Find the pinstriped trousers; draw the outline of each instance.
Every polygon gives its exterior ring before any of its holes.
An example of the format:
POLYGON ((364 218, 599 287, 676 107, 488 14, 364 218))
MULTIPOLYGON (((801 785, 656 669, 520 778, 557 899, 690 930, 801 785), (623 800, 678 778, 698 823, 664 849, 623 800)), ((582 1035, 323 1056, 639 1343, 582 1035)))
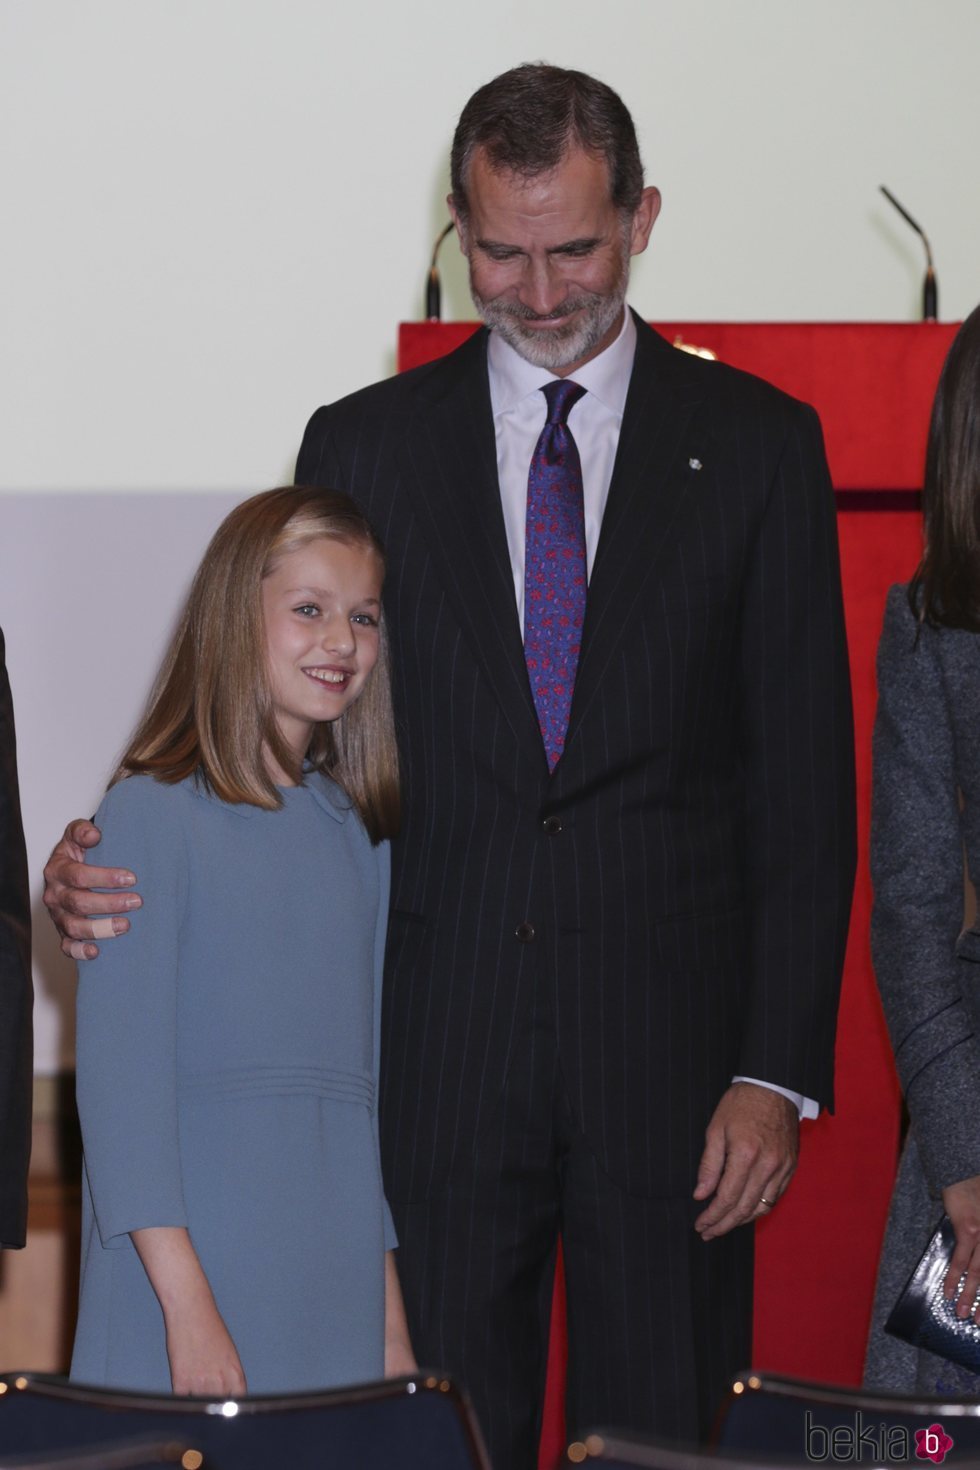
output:
POLYGON ((564 1084, 553 1017, 543 996, 526 1031, 517 1039, 494 1117, 442 1193, 410 1201, 391 1200, 400 1236, 399 1269, 418 1362, 447 1370, 465 1385, 473 1399, 495 1470, 535 1470, 540 1429, 557 1239, 561 1235, 565 1266, 569 1343, 565 1421, 570 1435, 594 1427, 630 1429, 694 1444, 705 1437, 732 1375, 750 1363, 753 1232, 745 1227, 710 1243, 701 1242, 692 1225, 701 1208, 690 1197, 653 1199, 628 1194, 600 1168, 575 1119, 564 1084))

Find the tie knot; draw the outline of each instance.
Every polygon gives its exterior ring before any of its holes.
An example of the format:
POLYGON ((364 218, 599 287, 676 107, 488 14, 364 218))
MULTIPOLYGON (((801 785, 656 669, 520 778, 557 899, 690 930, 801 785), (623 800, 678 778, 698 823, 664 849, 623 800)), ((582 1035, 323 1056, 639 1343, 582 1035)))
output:
POLYGON ((543 386, 542 391, 545 395, 548 408, 547 425, 565 424, 572 407, 585 394, 586 389, 573 381, 566 379, 557 379, 543 386))

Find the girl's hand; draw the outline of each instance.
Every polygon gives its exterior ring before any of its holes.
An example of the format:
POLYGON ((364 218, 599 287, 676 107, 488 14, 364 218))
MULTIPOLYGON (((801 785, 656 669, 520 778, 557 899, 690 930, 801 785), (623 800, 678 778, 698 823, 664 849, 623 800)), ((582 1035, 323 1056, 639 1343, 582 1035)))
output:
POLYGON ((407 1337, 390 1338, 386 1336, 384 1358, 384 1377, 389 1378, 417 1375, 418 1367, 410 1342, 407 1337))
POLYGON ((207 1278, 185 1227, 147 1227, 131 1232, 131 1237, 162 1308, 173 1392, 179 1395, 235 1397, 247 1394, 246 1380, 237 1351, 213 1297, 207 1278))
POLYGON ((173 1391, 175 1395, 239 1397, 246 1395, 248 1390, 244 1373, 235 1345, 216 1307, 211 1303, 182 1309, 166 1320, 166 1336, 173 1391))
POLYGON ((960 1318, 975 1316, 980 1292, 980 1175, 957 1182, 942 1191, 943 1204, 955 1231, 956 1245, 944 1284, 944 1295, 951 1301, 956 1295, 960 1277, 966 1272, 966 1279, 955 1311, 960 1318))
POLYGON ((386 1378, 415 1375, 419 1370, 412 1347, 393 1251, 387 1251, 385 1257, 385 1323, 384 1372, 386 1378))

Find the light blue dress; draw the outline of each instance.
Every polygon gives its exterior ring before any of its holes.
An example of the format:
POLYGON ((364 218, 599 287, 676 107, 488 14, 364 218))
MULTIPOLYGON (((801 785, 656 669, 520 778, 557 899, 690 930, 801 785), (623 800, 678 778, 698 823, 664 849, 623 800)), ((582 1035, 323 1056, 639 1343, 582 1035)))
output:
POLYGON ((104 838, 92 860, 134 869, 145 905, 132 916, 132 934, 103 945, 98 959, 80 968, 77 1053, 79 1110, 85 1151, 80 1305, 71 1374, 77 1381, 165 1392, 171 1390, 162 1312, 128 1233, 146 1226, 187 1226, 254 1393, 315 1389, 383 1376, 384 1252, 397 1243, 381 1184, 376 1112, 381 973, 389 891, 388 844, 374 848, 340 788, 316 773, 301 787, 284 789, 282 810, 224 804, 189 780, 173 787, 135 776, 110 789, 96 817, 104 838))

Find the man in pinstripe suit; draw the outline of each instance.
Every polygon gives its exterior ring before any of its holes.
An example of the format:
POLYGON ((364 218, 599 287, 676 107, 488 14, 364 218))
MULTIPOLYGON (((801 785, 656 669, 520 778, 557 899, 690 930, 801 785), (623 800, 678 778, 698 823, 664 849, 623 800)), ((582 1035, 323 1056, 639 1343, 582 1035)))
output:
POLYGON ((32 1025, 31 930, 27 865, 18 785, 13 707, 5 662, 5 643, 0 629, 0 1019, 0 1236, 0 1247, 22 1247, 25 1243, 27 1215, 27 1178, 31 1144, 32 1055, 33 1051, 32 1025))
MULTIPOLYGON (((568 1426, 614 1423, 693 1440, 705 1429, 729 1375, 749 1360, 752 1232, 738 1229, 776 1202, 795 1167, 798 1111, 831 1102, 835 1015, 853 872, 852 732, 832 497, 816 414, 760 381, 675 351, 623 307, 630 257, 645 247, 660 199, 644 186, 632 120, 617 95, 581 73, 523 66, 482 88, 464 109, 454 144, 451 206, 485 329, 449 357, 319 410, 308 424, 296 479, 350 490, 389 546, 387 598, 405 776, 405 828, 396 846, 383 1036, 382 1127, 386 1183, 401 1235, 400 1269, 419 1359, 448 1366, 470 1386, 498 1470, 534 1464, 556 1241, 563 1239, 569 1314, 568 1426), (589 577, 581 651, 562 756, 549 772, 522 649, 524 518, 530 456, 545 416, 542 385, 571 375, 586 390, 567 421, 581 454, 589 577)), ((93 935, 90 921, 61 916, 76 951, 93 935)), ((54 901, 76 873, 61 857, 49 869, 54 901)), ((91 894, 72 907, 105 913, 91 894)))

